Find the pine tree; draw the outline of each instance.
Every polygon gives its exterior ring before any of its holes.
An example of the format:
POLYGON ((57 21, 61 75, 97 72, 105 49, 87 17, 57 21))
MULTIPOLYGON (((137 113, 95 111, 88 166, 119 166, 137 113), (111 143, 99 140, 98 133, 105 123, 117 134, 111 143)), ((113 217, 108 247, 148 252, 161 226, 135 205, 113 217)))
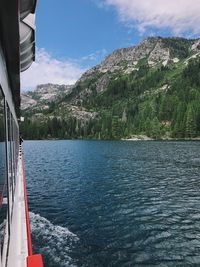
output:
POLYGON ((195 114, 194 108, 190 103, 187 108, 186 121, 186 136, 190 138, 192 138, 196 136, 197 128, 195 114))

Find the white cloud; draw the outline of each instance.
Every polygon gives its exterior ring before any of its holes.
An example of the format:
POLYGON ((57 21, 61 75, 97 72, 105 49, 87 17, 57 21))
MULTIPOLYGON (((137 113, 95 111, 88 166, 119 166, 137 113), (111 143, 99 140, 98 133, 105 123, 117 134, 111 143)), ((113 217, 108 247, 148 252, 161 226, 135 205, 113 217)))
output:
POLYGON ((61 61, 54 58, 44 49, 37 49, 36 54, 36 62, 34 62, 30 68, 21 74, 21 83, 22 91, 35 89, 34 88, 39 84, 51 83, 58 84, 74 84, 87 69, 82 67, 78 64, 69 60, 70 61, 61 61))
POLYGON ((92 61, 97 63, 101 60, 107 55, 107 51, 106 49, 102 49, 83 57, 80 59, 80 63, 81 62, 87 61, 86 62, 92 61))
POLYGON ((128 23, 132 26, 134 25, 142 34, 148 29, 152 28, 161 29, 167 29, 171 31, 174 35, 180 35, 186 33, 191 35, 196 35, 200 34, 200 0, 191 0, 193 1, 185 0, 102 0, 104 4, 108 6, 112 6, 116 8, 119 14, 120 18, 123 22, 128 23))

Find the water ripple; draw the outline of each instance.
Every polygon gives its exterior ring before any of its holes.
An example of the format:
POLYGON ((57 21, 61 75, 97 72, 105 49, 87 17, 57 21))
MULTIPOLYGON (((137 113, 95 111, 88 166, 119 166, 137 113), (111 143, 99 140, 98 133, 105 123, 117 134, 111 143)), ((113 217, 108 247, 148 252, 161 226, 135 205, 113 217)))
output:
POLYGON ((39 141, 37 142, 25 142, 25 159, 30 208, 34 212, 31 216, 34 240, 34 249, 44 253, 46 266, 60 267, 64 266, 99 267, 109 266, 124 267, 157 266, 161 267, 168 266, 200 266, 200 186, 199 179, 200 157, 200 142, 115 142, 81 141, 39 141), (52 263, 55 256, 56 262, 52 263))

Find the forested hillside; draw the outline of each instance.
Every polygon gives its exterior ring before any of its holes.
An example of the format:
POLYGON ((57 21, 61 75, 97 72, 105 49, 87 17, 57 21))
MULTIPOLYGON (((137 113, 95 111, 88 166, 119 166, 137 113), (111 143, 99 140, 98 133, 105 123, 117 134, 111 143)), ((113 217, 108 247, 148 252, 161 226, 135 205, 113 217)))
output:
POLYGON ((22 129, 25 138, 32 139, 57 138, 78 138, 113 139, 129 138, 134 135, 145 135, 155 139, 166 138, 194 138, 200 135, 200 44, 199 40, 191 40, 176 38, 158 38, 149 38, 136 47, 126 49, 118 50, 108 57, 99 65, 85 73, 81 78, 69 92, 56 99, 49 101, 43 101, 43 106, 36 105, 32 108, 24 109, 22 113, 25 117, 25 121, 22 125, 22 129))

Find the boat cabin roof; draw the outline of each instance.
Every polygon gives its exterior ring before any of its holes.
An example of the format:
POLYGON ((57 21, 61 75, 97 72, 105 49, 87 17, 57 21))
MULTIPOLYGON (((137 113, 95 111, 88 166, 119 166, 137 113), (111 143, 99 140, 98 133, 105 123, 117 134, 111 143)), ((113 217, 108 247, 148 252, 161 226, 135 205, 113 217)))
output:
POLYGON ((17 115, 19 116, 20 101, 20 72, 25 71, 32 63, 35 59, 35 14, 36 0, 0 0, 0 40, 4 55, 6 60, 6 64, 10 86, 16 110, 17 115))

